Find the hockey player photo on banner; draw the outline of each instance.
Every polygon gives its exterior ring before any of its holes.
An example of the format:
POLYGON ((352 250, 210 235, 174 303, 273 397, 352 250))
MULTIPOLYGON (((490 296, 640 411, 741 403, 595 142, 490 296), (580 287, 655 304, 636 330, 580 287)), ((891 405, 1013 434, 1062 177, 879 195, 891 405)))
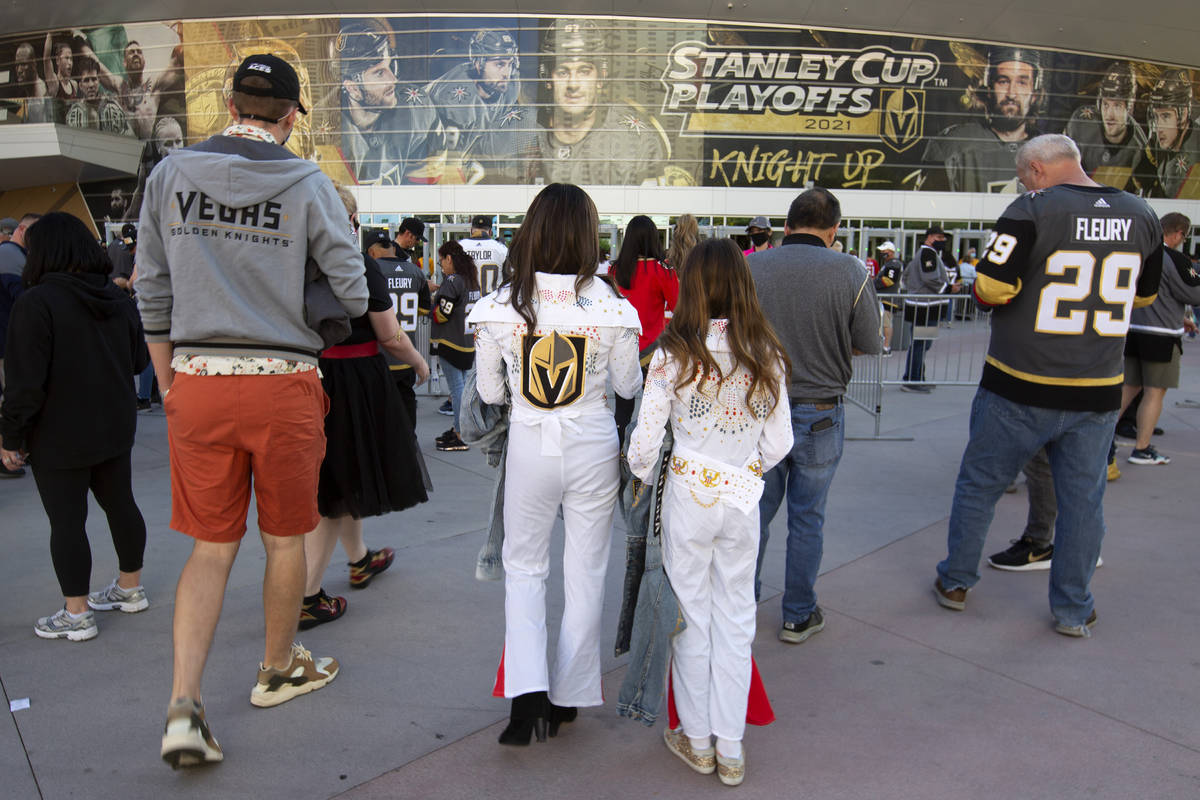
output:
POLYGON ((146 175, 163 156, 182 143, 187 120, 184 96, 184 66, 179 23, 139 23, 52 31, 0 39, 0 73, 10 80, 0 86, 0 123, 54 123, 140 140, 144 146, 136 176, 81 184, 81 190, 98 229, 137 219, 146 175))
POLYGON ((141 139, 146 148, 136 177, 87 185, 84 190, 97 222, 135 220, 146 175, 170 151, 224 130, 231 73, 249 53, 272 52, 296 68, 306 109, 286 146, 340 183, 372 185, 539 185, 564 181, 583 185, 796 188, 815 183, 836 190, 864 189, 1019 193, 1014 156, 1021 144, 1040 133, 1065 133, 1078 143, 1089 176, 1146 197, 1200 199, 1200 146, 1193 70, 1008 43, 973 42, 854 31, 585 16, 268 17, 122 25, 0 37, 0 124, 55 122, 141 139))

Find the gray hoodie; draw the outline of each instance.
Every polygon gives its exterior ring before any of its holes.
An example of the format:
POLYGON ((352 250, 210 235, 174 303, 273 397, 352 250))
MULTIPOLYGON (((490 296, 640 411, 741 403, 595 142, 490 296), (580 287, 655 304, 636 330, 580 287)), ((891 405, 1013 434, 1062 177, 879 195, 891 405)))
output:
POLYGON ((245 138, 219 135, 173 154, 156 166, 147 183, 140 217, 136 290, 147 341, 170 341, 190 354, 272 355, 313 362, 323 345, 320 336, 305 324, 303 312, 306 256, 311 256, 327 276, 332 290, 352 318, 364 315, 368 296, 363 259, 353 240, 344 207, 331 182, 314 163, 298 158, 279 145, 245 138))
POLYGON ((1157 295, 1153 303, 1146 307, 1136 308, 1132 311, 1130 331, 1169 337, 1181 337, 1184 332, 1183 321, 1187 305, 1200 304, 1200 276, 1184 254, 1164 245, 1162 275, 1157 295))

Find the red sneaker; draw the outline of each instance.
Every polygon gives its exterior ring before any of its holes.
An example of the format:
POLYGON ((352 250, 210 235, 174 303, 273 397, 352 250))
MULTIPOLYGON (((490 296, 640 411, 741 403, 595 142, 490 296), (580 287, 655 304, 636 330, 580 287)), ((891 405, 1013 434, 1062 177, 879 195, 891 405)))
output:
POLYGON ((312 602, 303 602, 300 611, 299 629, 306 630, 315 626, 338 619, 346 612, 347 602, 343 597, 328 596, 322 587, 312 602))
POLYGON ((350 588, 365 588, 376 575, 388 569, 394 558, 394 550, 388 547, 373 551, 368 549, 367 553, 362 562, 349 564, 350 570, 350 588))

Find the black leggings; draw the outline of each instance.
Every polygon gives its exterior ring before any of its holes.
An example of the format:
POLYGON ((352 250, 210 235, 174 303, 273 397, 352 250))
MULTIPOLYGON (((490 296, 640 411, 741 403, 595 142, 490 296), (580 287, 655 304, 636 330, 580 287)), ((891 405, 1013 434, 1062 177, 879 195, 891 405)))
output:
POLYGON ((52 561, 64 597, 76 597, 88 594, 91 569, 91 553, 85 527, 88 509, 87 495, 89 488, 106 514, 121 572, 135 572, 142 569, 146 537, 145 523, 133 497, 131 481, 131 450, 116 457, 88 467, 59 469, 32 466, 33 475, 50 523, 52 561))

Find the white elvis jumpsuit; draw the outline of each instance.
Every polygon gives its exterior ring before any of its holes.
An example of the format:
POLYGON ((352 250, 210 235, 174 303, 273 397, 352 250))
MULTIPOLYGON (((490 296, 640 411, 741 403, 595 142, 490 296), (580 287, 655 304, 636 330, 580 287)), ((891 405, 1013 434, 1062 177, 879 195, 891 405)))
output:
POLYGON ((505 646, 494 692, 509 698, 545 689, 556 706, 601 706, 600 629, 604 587, 618 483, 618 443, 614 419, 606 401, 606 378, 610 376, 615 393, 634 398, 642 382, 637 350, 640 325, 635 308, 599 279, 592 279, 577 297, 574 276, 537 272, 536 329, 532 332, 510 303, 506 286, 479 301, 467 319, 476 329, 477 390, 483 402, 502 405, 511 394, 512 409, 507 452, 504 506, 505 646), (545 585, 549 572, 550 535, 560 504, 564 512, 565 544, 563 563, 565 604, 553 670, 548 666, 545 585))
POLYGON ((728 741, 743 739, 751 677, 751 647, 755 632, 754 578, 759 538, 758 500, 763 488, 762 476, 790 451, 793 441, 785 373, 779 368, 778 403, 770 410, 770 394, 764 386, 755 394, 753 414, 745 401, 751 378, 743 366, 730 373, 732 358, 725 337, 726 319, 711 320, 706 344, 726 378, 719 386, 716 375, 702 381, 698 377, 675 393, 679 364, 658 349, 651 360, 637 425, 628 445, 630 470, 645 480, 657 456, 668 420, 675 437, 663 501, 663 565, 688 627, 672 640, 672 679, 677 712, 686 735, 697 740, 715 735, 728 741))

